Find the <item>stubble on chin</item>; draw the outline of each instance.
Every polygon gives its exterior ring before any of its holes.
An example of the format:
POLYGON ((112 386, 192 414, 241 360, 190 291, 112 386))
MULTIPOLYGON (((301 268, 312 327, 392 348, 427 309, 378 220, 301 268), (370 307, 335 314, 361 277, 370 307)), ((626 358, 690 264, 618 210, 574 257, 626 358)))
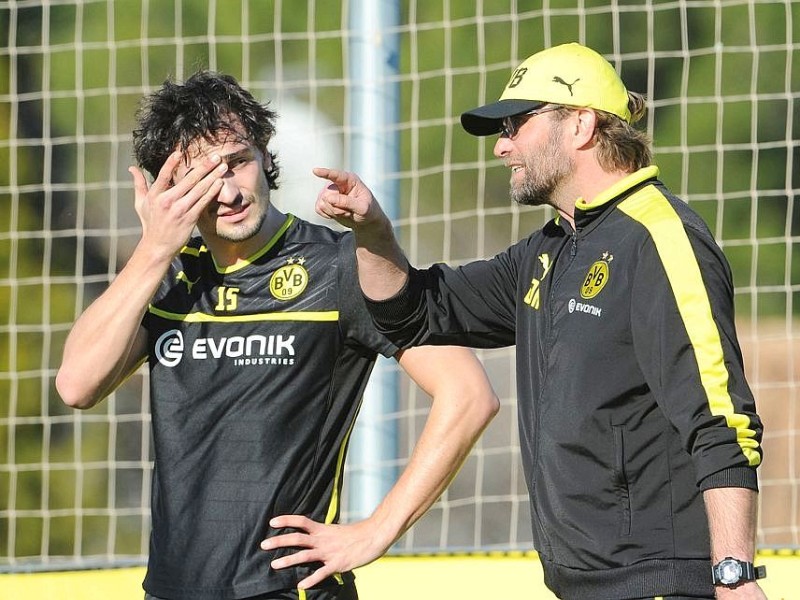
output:
POLYGON ((246 241, 256 236, 261 230, 266 219, 266 212, 262 212, 254 223, 246 223, 226 228, 216 227, 216 233, 219 238, 225 241, 236 243, 246 241))
POLYGON ((574 162, 567 156, 562 148, 562 130, 556 126, 552 126, 546 142, 542 147, 523 156, 523 177, 518 182, 512 181, 510 191, 511 200, 523 206, 539 206, 548 205, 555 206, 556 195, 569 179, 574 169, 574 162))
POLYGON ((524 167, 524 176, 521 181, 511 183, 510 194, 512 201, 524 206, 556 206, 556 198, 568 180, 574 168, 574 163, 560 153, 556 144, 552 143, 549 148, 551 152, 543 152, 536 161, 527 162, 524 167))
POLYGON ((510 190, 510 196, 512 201, 523 206, 541 206, 549 204, 555 187, 551 185, 536 184, 532 180, 526 169, 526 177, 522 182, 516 185, 512 183, 510 190))

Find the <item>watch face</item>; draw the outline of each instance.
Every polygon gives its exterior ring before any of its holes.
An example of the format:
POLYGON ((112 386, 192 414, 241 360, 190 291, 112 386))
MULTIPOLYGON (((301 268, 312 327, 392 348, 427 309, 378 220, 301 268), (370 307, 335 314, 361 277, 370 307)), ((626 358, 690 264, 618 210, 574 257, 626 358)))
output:
POLYGON ((741 566, 737 560, 724 560, 719 563, 719 582, 726 585, 738 582, 741 579, 743 571, 741 566))

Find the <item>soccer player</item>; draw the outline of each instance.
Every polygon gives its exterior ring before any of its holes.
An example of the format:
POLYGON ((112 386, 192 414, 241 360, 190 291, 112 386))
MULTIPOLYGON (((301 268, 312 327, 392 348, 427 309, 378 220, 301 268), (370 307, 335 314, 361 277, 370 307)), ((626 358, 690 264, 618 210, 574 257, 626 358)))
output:
POLYGON ((510 170, 511 198, 523 205, 550 205, 558 213, 545 227, 490 259, 454 268, 439 264, 425 270, 412 269, 393 236, 390 222, 356 175, 319 168, 316 173, 332 182, 319 196, 316 210, 354 229, 360 283, 378 327, 403 348, 434 343, 489 347, 516 345, 521 450, 530 495, 533 535, 548 586, 559 597, 569 599, 716 598, 764 599, 757 579, 764 571, 754 566, 758 466, 762 459, 762 426, 745 376, 734 323, 733 286, 728 263, 702 220, 659 181, 647 137, 631 125, 644 114, 644 98, 628 91, 612 66, 595 51, 575 43, 548 48, 528 58, 513 72, 499 100, 461 114, 465 130, 476 136, 499 135, 493 152, 510 170))
POLYGON ((477 357, 463 347, 401 351, 375 330, 357 286, 352 234, 333 231, 280 212, 269 201, 279 175, 275 154, 268 148, 277 115, 228 76, 202 70, 181 84, 169 81, 142 102, 133 138, 137 163, 154 177, 150 184, 141 168, 131 167, 142 236, 129 261, 107 289, 77 320, 67 339, 56 383, 65 404, 86 410, 108 395, 146 360, 149 366, 155 461, 152 488, 152 530, 145 588, 147 598, 182 599, 229 598, 349 600, 358 597, 350 569, 379 557, 438 497, 499 405, 477 357), (414 381, 433 398, 431 413, 407 469, 380 507, 364 522, 332 528, 338 517, 345 451, 367 380, 378 354, 394 357, 414 381), (283 513, 301 516, 343 542, 359 546, 357 557, 334 572, 312 563, 278 570, 270 565, 291 550, 260 548, 263 539, 290 531, 269 521, 283 513))

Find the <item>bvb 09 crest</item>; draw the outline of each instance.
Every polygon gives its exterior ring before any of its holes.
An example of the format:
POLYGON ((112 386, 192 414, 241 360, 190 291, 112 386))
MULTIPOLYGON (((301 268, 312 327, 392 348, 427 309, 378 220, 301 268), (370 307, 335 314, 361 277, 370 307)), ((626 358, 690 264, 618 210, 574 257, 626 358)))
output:
POLYGON ((581 297, 587 299, 596 297, 606 284, 609 277, 609 263, 613 260, 613 256, 605 252, 602 259, 592 264, 584 280, 580 290, 581 297))
POLYGON ((286 265, 282 266, 274 272, 270 279, 269 286, 272 296, 279 300, 288 300, 293 299, 300 295, 306 289, 309 278, 308 271, 303 266, 306 259, 302 258, 295 259, 289 258, 286 265))

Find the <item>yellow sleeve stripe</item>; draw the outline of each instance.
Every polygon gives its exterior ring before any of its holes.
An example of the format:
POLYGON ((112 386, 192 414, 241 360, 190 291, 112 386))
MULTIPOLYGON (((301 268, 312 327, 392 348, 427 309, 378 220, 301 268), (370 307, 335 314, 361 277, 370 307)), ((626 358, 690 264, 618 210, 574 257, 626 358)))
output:
POLYGON ((748 416, 736 413, 733 402, 727 390, 728 378, 719 332, 714 321, 710 302, 702 278, 699 266, 681 220, 665 198, 651 185, 619 204, 619 209, 645 227, 651 235, 673 291, 681 317, 693 348, 711 413, 724 416, 729 427, 735 429, 739 446, 751 466, 757 466, 761 460, 757 441, 748 416))
POLYGON ((184 314, 169 312, 150 305, 148 309, 150 313, 168 320, 194 323, 205 322, 222 322, 226 323, 245 322, 287 321, 306 322, 326 322, 337 321, 339 317, 339 311, 334 310, 328 311, 312 311, 280 312, 236 315, 216 315, 199 312, 184 314))

